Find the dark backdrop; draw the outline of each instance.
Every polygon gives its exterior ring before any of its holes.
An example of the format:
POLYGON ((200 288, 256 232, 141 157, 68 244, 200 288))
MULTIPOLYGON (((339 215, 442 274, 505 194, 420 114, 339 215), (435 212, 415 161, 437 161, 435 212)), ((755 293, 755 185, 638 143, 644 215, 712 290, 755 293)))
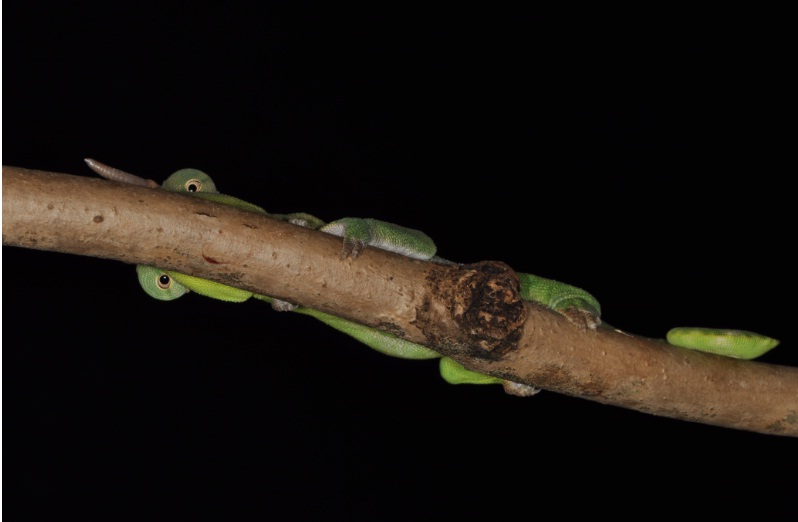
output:
MULTIPOLYGON (((86 156, 160 181, 179 168, 192 166, 212 174, 221 190, 278 212, 307 211, 329 221, 345 215, 375 217, 424 230, 437 240, 440 255, 465 263, 488 259, 587 288, 602 302, 606 321, 632 332, 657 338, 676 325, 735 327, 764 332, 784 342, 763 361, 797 365, 788 272, 792 161, 784 163, 787 79, 794 58, 786 56, 775 19, 685 12, 552 13, 488 7, 439 9, 392 6, 352 8, 286 3, 218 4, 41 4, 20 1, 3 3, 3 164, 92 176, 81 160, 86 156)), ((36 519, 40 511, 178 513, 191 506, 228 515, 244 506, 266 516, 412 519, 419 516, 500 515, 506 509, 537 518, 540 510, 609 512, 700 509, 789 508, 795 487, 796 443, 786 439, 666 419, 545 392, 527 400, 506 396, 497 388, 447 386, 432 362, 410 362, 384 357, 307 317, 273 313, 264 303, 227 304, 191 295, 173 303, 155 302, 140 291, 132 267, 112 261, 3 247, 4 508, 36 519)))

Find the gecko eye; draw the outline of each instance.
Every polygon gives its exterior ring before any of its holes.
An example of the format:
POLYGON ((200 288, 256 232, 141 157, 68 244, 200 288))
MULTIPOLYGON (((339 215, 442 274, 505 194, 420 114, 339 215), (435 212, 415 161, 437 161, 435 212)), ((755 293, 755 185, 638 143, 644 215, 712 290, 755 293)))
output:
POLYGON ((197 179, 193 179, 186 181, 185 186, 186 191, 191 192, 197 192, 201 191, 202 187, 202 182, 197 179))
POLYGON ((158 278, 158 279, 157 283, 159 288, 166 290, 167 289, 171 286, 171 277, 165 274, 161 274, 158 278))

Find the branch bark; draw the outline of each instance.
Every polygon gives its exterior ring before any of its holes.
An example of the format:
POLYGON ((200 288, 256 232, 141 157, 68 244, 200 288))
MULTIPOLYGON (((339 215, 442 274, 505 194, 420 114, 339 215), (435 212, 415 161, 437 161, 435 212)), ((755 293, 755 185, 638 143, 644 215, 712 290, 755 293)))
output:
POLYGON ((503 263, 487 262, 463 266, 450 266, 414 260, 377 249, 367 249, 356 259, 340 259, 340 238, 189 196, 84 177, 3 166, 3 244, 159 266, 291 301, 399 335, 457 360, 470 369, 560 393, 667 417, 771 434, 798 436, 798 368, 736 360, 670 346, 663 342, 609 330, 585 331, 548 309, 520 300, 517 275, 503 263))

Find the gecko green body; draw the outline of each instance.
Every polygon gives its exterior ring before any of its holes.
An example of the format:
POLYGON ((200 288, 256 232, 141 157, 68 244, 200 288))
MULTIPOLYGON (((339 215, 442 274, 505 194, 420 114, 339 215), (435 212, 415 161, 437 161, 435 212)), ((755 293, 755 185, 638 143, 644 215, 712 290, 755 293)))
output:
POLYGON ((695 349, 714 354, 743 359, 754 359, 773 349, 779 344, 778 340, 749 331, 739 330, 704 328, 694 328, 679 327, 671 329, 665 337, 671 345, 687 348, 695 349))
MULTIPOLYGON (((382 353, 408 359, 440 359, 440 372, 449 383, 489 384, 502 383, 501 379, 468 370, 457 362, 428 348, 387 333, 318 311, 200 278, 139 264, 137 270, 140 284, 149 295, 161 300, 173 300, 190 291, 209 297, 230 302, 243 302, 253 297, 271 303, 276 310, 288 310, 313 317, 382 353)), ((161 186, 167 190, 190 193, 194 196, 320 230, 343 238, 342 255, 355 257, 367 246, 380 248, 418 259, 432 260, 436 250, 434 242, 423 232, 372 219, 346 218, 327 223, 307 213, 269 214, 262 208, 234 197, 218 193, 209 175, 194 169, 184 169, 174 173, 161 186)), ((522 298, 543 305, 564 315, 571 320, 592 328, 599 327, 601 311, 599 303, 590 293, 573 286, 530 274, 519 273, 522 298)), ((755 333, 738 330, 721 330, 702 328, 675 328, 668 333, 667 340, 671 345, 743 359, 754 359, 777 345, 778 341, 755 333)), ((92 169, 111 180, 117 175, 132 176, 90 160, 86 161, 92 169)), ((151 187, 155 182, 143 179, 139 184, 151 187)), ((129 178, 119 179, 129 184, 129 178)))

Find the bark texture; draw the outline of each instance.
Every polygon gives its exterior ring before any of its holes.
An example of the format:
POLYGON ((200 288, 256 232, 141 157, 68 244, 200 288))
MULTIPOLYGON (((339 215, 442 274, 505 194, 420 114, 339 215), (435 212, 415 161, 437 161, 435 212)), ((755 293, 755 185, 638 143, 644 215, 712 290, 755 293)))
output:
POLYGON ((12 167, 3 167, 3 245, 99 257, 174 270, 294 302, 390 332, 432 348, 463 363, 468 368, 548 390, 658 415, 764 433, 798 436, 798 368, 736 360, 673 347, 662 341, 640 338, 622 332, 579 328, 558 314, 520 299, 518 278, 510 268, 496 261, 458 267, 420 261, 369 248, 356 259, 342 259, 340 238, 182 194, 88 178, 12 167))

